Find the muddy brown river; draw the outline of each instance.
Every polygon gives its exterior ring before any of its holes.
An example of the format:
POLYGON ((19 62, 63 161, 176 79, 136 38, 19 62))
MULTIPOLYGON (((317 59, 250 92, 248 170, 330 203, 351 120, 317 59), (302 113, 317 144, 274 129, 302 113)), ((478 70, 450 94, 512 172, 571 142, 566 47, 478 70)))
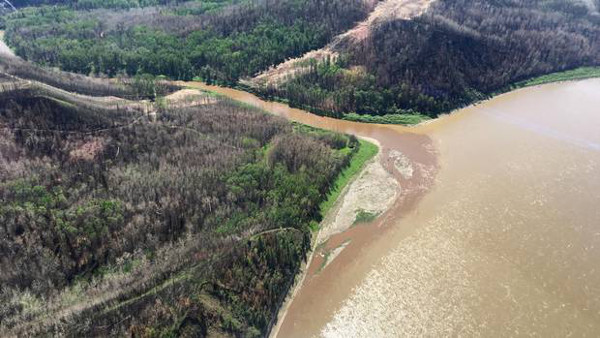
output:
POLYGON ((600 331, 600 79, 554 84, 518 90, 414 128, 362 124, 323 118, 277 103, 265 102, 245 92, 196 84, 287 118, 314 126, 378 140, 382 147, 382 164, 400 182, 401 190, 393 207, 371 224, 352 228, 331 238, 326 244, 332 248, 349 243, 324 270, 316 269, 322 256, 315 254, 304 279, 272 334, 278 337, 372 337, 407 336, 597 336, 600 331), (399 173, 388 155, 393 151, 402 152, 411 162, 414 174, 407 178, 399 173))

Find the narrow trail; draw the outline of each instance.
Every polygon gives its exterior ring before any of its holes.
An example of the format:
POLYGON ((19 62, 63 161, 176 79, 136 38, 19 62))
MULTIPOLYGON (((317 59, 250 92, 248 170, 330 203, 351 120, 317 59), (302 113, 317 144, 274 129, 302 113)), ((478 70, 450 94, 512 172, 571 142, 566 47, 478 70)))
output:
POLYGON ((300 57, 288 60, 265 71, 250 79, 241 82, 247 85, 259 87, 264 86, 278 85, 292 77, 301 75, 310 69, 306 61, 313 59, 317 61, 322 61, 328 58, 333 59, 337 58, 344 45, 353 44, 358 44, 367 39, 375 26, 382 22, 399 19, 408 20, 416 17, 424 13, 431 5, 436 0, 385 0, 381 1, 365 0, 365 5, 373 9, 365 20, 357 24, 351 29, 333 38, 331 42, 326 46, 317 50, 311 51, 300 57))

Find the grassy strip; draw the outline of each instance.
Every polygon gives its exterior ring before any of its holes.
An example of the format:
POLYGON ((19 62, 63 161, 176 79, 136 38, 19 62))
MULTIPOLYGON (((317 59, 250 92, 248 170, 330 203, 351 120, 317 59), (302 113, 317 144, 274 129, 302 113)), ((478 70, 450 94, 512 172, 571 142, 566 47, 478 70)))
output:
POLYGON ((531 79, 519 82, 514 85, 513 88, 519 88, 533 86, 550 83, 557 82, 586 79, 600 77, 600 67, 582 67, 562 72, 554 73, 549 74, 531 79))
MULTIPOLYGON (((566 71, 553 73, 533 78, 515 83, 498 92, 492 93, 488 98, 517 89, 527 87, 551 83, 567 81, 580 80, 592 78, 600 78, 600 67, 582 67, 566 71)), ((351 113, 345 113, 342 118, 344 120, 367 123, 386 124, 415 125, 432 118, 418 113, 412 114, 366 115, 351 113)))
POLYGON ((373 221, 378 217, 379 213, 375 213, 366 211, 362 209, 361 209, 357 211, 357 212, 355 220, 352 225, 356 225, 365 223, 369 223, 373 221))
POLYGON ((343 120, 353 121, 358 122, 366 123, 387 124, 414 125, 418 124, 422 122, 430 119, 429 117, 424 115, 418 114, 398 114, 376 115, 372 115, 352 113, 348 113, 343 115, 343 120))
POLYGON ((356 122, 378 124, 416 125, 431 118, 425 115, 419 113, 411 114, 397 114, 375 115, 351 113, 338 113, 324 110, 308 105, 292 105, 288 99, 277 97, 271 97, 263 94, 261 91, 246 85, 237 85, 236 89, 252 93, 262 99, 287 104, 293 108, 301 109, 316 115, 356 122))
MULTIPOLYGON (((301 109, 316 115, 356 122, 378 124, 416 125, 431 118, 425 115, 419 113, 411 114, 397 114, 375 115, 351 113, 338 113, 324 110, 307 105, 299 105, 301 106, 292 105, 288 99, 275 96, 269 96, 257 89, 245 84, 239 83, 231 88, 247 92, 255 95, 261 99, 267 101, 276 102, 286 104, 293 108, 301 109)), ((226 84, 216 84, 218 85, 227 86, 226 84)), ((191 86, 188 88, 198 89, 192 86, 191 86)), ((201 79, 195 79, 200 81, 201 79)))
POLYGON ((368 141, 360 140, 360 147, 357 153, 353 155, 349 166, 344 169, 338 176, 334 183, 333 187, 326 200, 321 203, 320 208, 321 214, 324 215, 331 209, 345 187, 354 177, 360 173, 365 166, 367 162, 371 159, 378 153, 379 149, 376 145, 368 141))

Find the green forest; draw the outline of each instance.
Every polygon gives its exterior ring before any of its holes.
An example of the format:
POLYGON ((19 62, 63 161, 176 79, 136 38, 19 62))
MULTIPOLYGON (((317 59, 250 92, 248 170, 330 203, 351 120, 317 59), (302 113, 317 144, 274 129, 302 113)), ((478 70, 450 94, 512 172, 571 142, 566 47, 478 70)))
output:
POLYGON ((57 66, 64 70, 83 74, 113 76, 144 74, 163 75, 173 79, 186 80, 199 77, 208 82, 233 85, 242 77, 250 76, 290 57, 295 57, 324 45, 335 35, 349 28, 367 15, 367 9, 361 0, 347 0, 321 1, 317 0, 245 1, 226 0, 209 2, 199 1, 183 2, 166 6, 141 7, 137 6, 126 10, 117 5, 109 12, 105 9, 88 10, 97 6, 86 6, 81 1, 62 6, 27 8, 7 16, 6 39, 20 57, 48 66, 57 66))
MULTIPOLYGON (((287 99, 290 104, 308 109, 316 113, 365 122, 413 124, 486 98, 495 93, 507 90, 511 85, 537 76, 584 67, 600 66, 600 15, 580 2, 559 0, 523 1, 436 1, 426 13, 412 20, 392 20, 375 26, 366 40, 357 43, 348 38, 337 42, 333 50, 340 55, 335 59, 313 60, 307 70, 275 85, 265 85, 254 88, 267 97, 287 99)), ((588 69, 587 73, 592 76, 596 71, 588 69)))
POLYGON ((6 75, 0 78, 0 219, 0 252, 4 258, 0 263, 0 335, 137 336, 207 335, 262 336, 270 329, 278 309, 310 247, 311 224, 321 219, 321 206, 333 188, 340 172, 348 166, 361 145, 354 137, 294 125, 266 113, 205 92, 203 104, 177 108, 158 103, 149 108, 134 101, 119 101, 117 105, 105 99, 72 95, 44 84, 23 87, 6 75))
POLYGON ((333 1, 301 0, 264 1, 253 0, 191 1, 147 1, 131 0, 105 1, 90 0, 86 1, 31 1, 32 6, 4 16, 7 41, 21 57, 37 63, 87 75, 117 77, 128 77, 145 74, 183 80, 199 79, 211 83, 233 86, 289 59, 323 47, 336 38, 336 43, 331 46, 337 57, 312 62, 306 71, 300 72, 275 85, 253 85, 251 90, 271 99, 280 99, 319 114, 365 122, 413 124, 486 98, 515 84, 537 76, 584 67, 600 66, 600 14, 581 2, 573 0, 505 1, 435 1, 424 14, 410 20, 390 19, 375 23, 365 41, 355 42, 349 37, 333 38, 367 17, 374 5, 357 0, 337 0, 333 1))

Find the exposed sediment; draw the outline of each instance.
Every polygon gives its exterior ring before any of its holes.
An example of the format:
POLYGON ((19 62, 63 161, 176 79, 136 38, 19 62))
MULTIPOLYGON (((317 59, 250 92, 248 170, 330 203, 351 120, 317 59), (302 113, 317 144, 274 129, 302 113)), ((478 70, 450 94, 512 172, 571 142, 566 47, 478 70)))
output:
POLYGON ((358 212, 363 211, 375 214, 381 214, 391 206, 397 196, 399 185, 392 175, 387 172, 381 164, 381 151, 374 161, 368 164, 356 180, 349 185, 346 192, 341 198, 337 205, 322 223, 317 242, 322 243, 335 234, 343 232, 353 226, 358 212))

